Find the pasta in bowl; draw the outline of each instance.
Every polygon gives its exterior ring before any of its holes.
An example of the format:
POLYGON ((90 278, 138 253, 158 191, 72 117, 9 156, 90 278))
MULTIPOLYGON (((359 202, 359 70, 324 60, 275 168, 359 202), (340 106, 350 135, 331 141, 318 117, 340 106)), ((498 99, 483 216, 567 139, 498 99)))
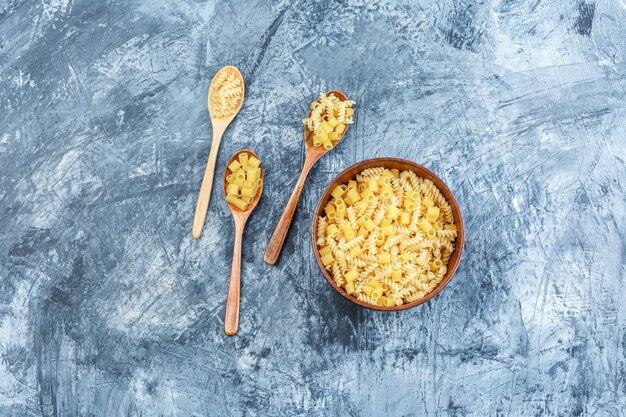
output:
POLYGON ((329 284, 344 297, 360 306, 380 310, 400 310, 416 306, 432 298, 444 288, 458 267, 464 242, 464 228, 462 216, 457 203, 448 187, 431 170, 410 161, 394 158, 377 158, 358 163, 341 172, 325 190, 316 209, 312 224, 312 243, 316 260, 329 284))

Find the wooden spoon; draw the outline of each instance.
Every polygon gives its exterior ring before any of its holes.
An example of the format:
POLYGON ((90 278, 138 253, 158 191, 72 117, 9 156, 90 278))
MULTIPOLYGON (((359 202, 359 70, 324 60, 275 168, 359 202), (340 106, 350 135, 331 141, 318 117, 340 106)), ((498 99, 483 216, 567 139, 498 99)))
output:
POLYGON ((216 161, 220 144, 223 133, 241 109, 245 92, 244 80, 239 70, 233 66, 226 66, 219 70, 212 80, 208 95, 208 109, 211 121, 213 133, 213 139, 205 171, 199 193, 192 226, 192 235, 194 239, 198 239, 201 235, 210 201, 216 161), (234 113, 228 117, 216 117, 212 108, 212 99, 215 92, 212 88, 217 77, 224 70, 234 73, 237 78, 241 81, 241 85, 243 90, 241 99, 234 113))
MULTIPOLYGON (((234 205, 227 202, 229 208, 232 214, 235 228, 235 234, 234 247, 231 272, 225 313, 224 330, 227 335, 232 336, 237 333, 239 317, 240 287, 241 253, 242 239, 245 225, 251 213, 258 203, 263 190, 262 184, 254 199, 248 206, 244 212, 234 205)), ((249 157, 253 156, 258 159, 255 153, 249 150, 241 150, 231 157, 228 162, 227 166, 231 164, 242 153, 247 153, 249 157)), ((224 196, 228 195, 226 191, 228 184, 226 177, 233 172, 227 167, 224 176, 224 196)), ((262 164, 258 167, 261 169, 260 178, 264 181, 264 174, 262 164)))
MULTIPOLYGON (((305 160, 302 170, 295 187, 278 223, 269 241, 264 257, 266 263, 271 265, 275 264, 281 251, 283 245, 305 182, 309 172, 314 165, 322 156, 328 152, 323 146, 317 147, 313 145, 313 133, 305 124, 304 133, 304 137, 306 152, 305 160)), ((346 96, 340 91, 333 90, 326 93, 326 95, 334 94, 339 100, 343 101, 347 100, 346 96)), ((344 137, 348 130, 349 124, 346 128, 340 140, 344 137)), ((310 116, 311 110, 308 115, 310 116)))

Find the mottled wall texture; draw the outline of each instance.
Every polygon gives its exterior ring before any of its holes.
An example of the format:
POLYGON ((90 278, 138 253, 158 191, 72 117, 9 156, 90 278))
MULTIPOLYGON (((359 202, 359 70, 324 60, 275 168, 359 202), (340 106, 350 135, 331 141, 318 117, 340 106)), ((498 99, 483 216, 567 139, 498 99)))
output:
POLYGON ((626 0, 480 0, 357 1, 37 0, 0 0, 0 416, 624 416, 626 397, 626 0), (444 292, 422 306, 396 314, 360 309, 333 292, 318 270, 309 246, 311 213, 326 183, 341 170, 356 161, 379 156, 405 157, 430 167, 447 182, 459 201, 466 221, 466 248, 459 271, 444 292), (257 152, 265 163, 267 185, 244 236, 243 277, 240 332, 233 339, 223 335, 223 317, 233 238, 231 217, 219 192, 212 199, 204 233, 198 242, 190 238, 192 215, 210 144, 211 130, 206 108, 207 86, 218 67, 237 64, 247 81, 243 110, 225 134, 218 160, 218 178, 229 156, 244 146, 257 152), (271 267, 261 262, 266 243, 295 182, 304 157, 301 119, 317 93, 338 87, 357 101, 356 122, 343 142, 313 168, 278 266, 271 267))

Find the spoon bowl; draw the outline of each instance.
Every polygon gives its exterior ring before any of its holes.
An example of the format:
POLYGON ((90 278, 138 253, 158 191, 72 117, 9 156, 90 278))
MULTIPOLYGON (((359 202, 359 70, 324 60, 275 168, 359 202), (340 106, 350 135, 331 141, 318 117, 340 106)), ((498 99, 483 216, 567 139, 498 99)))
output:
MULTIPOLYGON (((254 198, 245 210, 241 210, 233 204, 227 202, 229 208, 232 214, 235 228, 235 234, 233 255, 229 285, 226 306, 224 324, 224 330, 227 335, 232 336, 237 333, 239 317, 241 261, 241 255, 242 241, 245 225, 251 213, 257 205, 260 199, 263 189, 263 183, 262 183, 254 198)), ((244 152, 249 157, 254 157, 260 160, 255 153, 249 150, 242 150, 234 154, 228 162, 224 175, 224 194, 226 198, 228 182, 226 177, 233 173, 228 166, 244 152)), ((259 165, 260 171, 260 178, 264 183, 264 173, 262 164, 259 165)))
MULTIPOLYGON (((263 182, 252 202, 248 206, 244 212, 232 204, 227 201, 227 204, 233 215, 238 214, 236 215, 249 213, 255 208, 259 201, 263 190, 264 182, 264 172, 262 164, 259 165, 260 171, 260 178, 263 182)), ((249 158, 250 157, 254 157, 260 160, 256 154, 250 150, 246 149, 239 151, 232 156, 227 163, 227 167, 224 173, 223 186, 224 194, 225 198, 227 194, 227 189, 228 183, 226 179, 228 175, 232 174, 232 172, 228 166, 234 161, 239 159, 239 155, 243 153, 247 154, 249 158)))
MULTIPOLYGON (((312 131, 305 125, 304 130, 304 137, 305 145, 306 149, 313 151, 322 155, 332 150, 333 149, 328 150, 321 146, 313 146, 313 140, 314 132, 312 131)), ((341 101, 346 101, 347 99, 344 93, 338 90, 331 90, 326 93, 326 97, 332 94, 336 97, 341 101)), ((339 139, 338 144, 343 138, 347 132, 350 125, 346 125, 346 128, 339 139)), ((312 108, 308 113, 307 117, 311 116, 312 108)))
POLYGON ((234 118, 240 110, 242 106, 245 93, 245 89, 244 80, 242 75, 238 68, 234 66, 225 66, 219 70, 213 78, 210 85, 208 93, 208 108, 209 114, 213 124, 215 120, 228 120, 229 124, 234 118), (216 116, 212 103, 217 90, 213 88, 217 79, 219 74, 224 71, 231 72, 239 80, 243 90, 241 99, 239 101, 232 115, 224 116, 216 116))
MULTIPOLYGON (((313 132, 305 125, 304 129, 305 155, 305 160, 302 170, 295 187, 276 227, 271 237, 264 255, 264 260, 267 264, 274 265, 278 259, 293 217, 308 174, 313 166, 321 157, 332 149, 328 150, 321 146, 313 146, 313 132)), ((338 90, 331 90, 326 93, 326 95, 334 94, 340 101, 346 101, 347 97, 344 93, 338 90)), ((337 143, 341 142, 350 127, 347 124, 345 130, 337 143)), ((310 116, 311 110, 307 115, 310 116)))

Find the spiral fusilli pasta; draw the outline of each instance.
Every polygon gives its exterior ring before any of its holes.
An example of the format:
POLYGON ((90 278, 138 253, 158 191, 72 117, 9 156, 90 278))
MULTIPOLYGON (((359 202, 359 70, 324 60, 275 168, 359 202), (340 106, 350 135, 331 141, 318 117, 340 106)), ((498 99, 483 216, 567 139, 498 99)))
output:
POLYGON ((209 97, 211 101, 211 110, 212 116, 219 118, 229 117, 235 114, 243 98, 243 81, 238 77, 233 69, 225 67, 218 72, 211 84, 209 97))
POLYGON ((434 290, 447 273, 447 265, 454 250, 457 231, 451 207, 432 181, 419 177, 412 171, 389 170, 382 167, 364 169, 355 179, 334 189, 332 193, 333 197, 318 220, 318 247, 322 261, 337 283, 349 294, 360 300, 374 305, 390 307, 419 300, 434 290))

